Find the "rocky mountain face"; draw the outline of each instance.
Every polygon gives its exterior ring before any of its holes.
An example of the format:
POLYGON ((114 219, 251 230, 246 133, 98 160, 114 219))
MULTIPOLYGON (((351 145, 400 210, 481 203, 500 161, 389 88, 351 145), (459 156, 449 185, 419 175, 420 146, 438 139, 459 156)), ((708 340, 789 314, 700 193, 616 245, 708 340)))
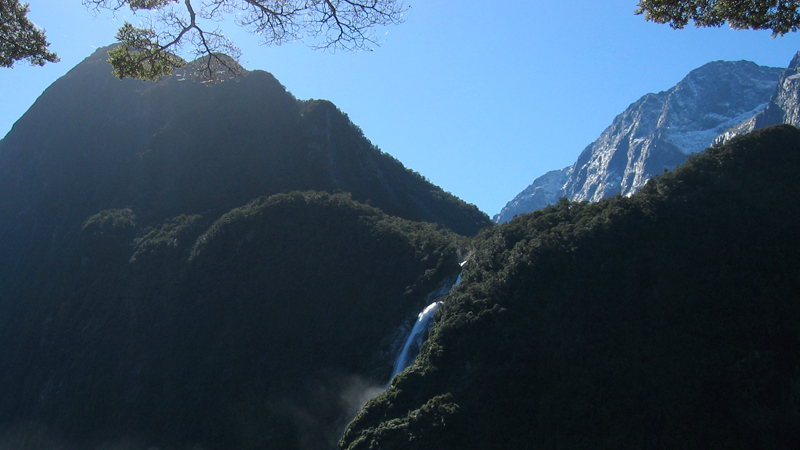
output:
POLYGON ((738 135, 747 133, 770 125, 783 124, 789 124, 795 126, 800 126, 800 51, 792 60, 788 68, 784 70, 773 92, 769 102, 764 109, 753 117, 739 124, 716 138, 715 144, 721 144, 738 135))
POLYGON ((457 274, 462 234, 469 235, 492 223, 484 213, 438 188, 371 144, 345 114, 325 100, 297 101, 271 74, 256 70, 239 79, 205 84, 183 72, 155 83, 115 79, 102 48, 48 88, 0 143, 0 355, 0 448, 169 448, 242 449, 329 448, 372 387, 386 385, 397 330, 427 304, 426 294, 457 274))
POLYGON ((506 205, 493 219, 498 223, 504 223, 510 220, 517 215, 526 212, 534 211, 555 203, 564 196, 563 189, 570 177, 574 168, 571 166, 563 169, 550 171, 538 178, 530 185, 506 205))
POLYGON ((693 71, 674 87, 664 92, 647 94, 628 107, 593 143, 587 146, 572 166, 548 173, 538 179, 506 205, 494 218, 496 222, 503 223, 524 212, 529 212, 555 202, 562 196, 577 201, 596 201, 616 194, 629 195, 641 188, 652 176, 674 168, 685 161, 689 155, 700 151, 711 145, 715 138, 733 126, 751 118, 765 109, 776 83, 781 76, 781 69, 760 66, 748 61, 728 62, 717 61, 709 63, 693 71))

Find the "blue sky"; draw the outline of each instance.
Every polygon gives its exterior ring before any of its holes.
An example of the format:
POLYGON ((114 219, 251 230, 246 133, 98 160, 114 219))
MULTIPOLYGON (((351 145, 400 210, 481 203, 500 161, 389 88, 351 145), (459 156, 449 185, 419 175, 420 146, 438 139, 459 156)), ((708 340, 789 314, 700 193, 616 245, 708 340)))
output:
MULTIPOLYGON (((800 47, 796 33, 773 39, 769 32, 736 31, 726 28, 673 30, 668 26, 648 23, 633 14, 637 0, 514 1, 492 2, 472 0, 409 0, 405 24, 379 30, 382 44, 373 51, 356 53, 313 51, 301 42, 271 48, 257 45, 258 39, 240 31, 231 23, 221 24, 243 50, 242 63, 248 69, 268 70, 299 99, 328 98, 350 117, 373 143, 428 179, 492 216, 537 177, 550 170, 566 167, 629 105, 644 94, 669 89, 693 69, 713 60, 750 60, 762 65, 785 67, 800 47)), ((122 20, 138 21, 130 12, 93 16, 76 0, 30 0, 30 19, 47 31, 48 39, 63 61, 43 67, 30 67, 22 63, 11 69, 0 69, 0 89, 3 101, 0 111, 0 135, 4 135, 45 89, 95 49, 112 43, 122 20)))

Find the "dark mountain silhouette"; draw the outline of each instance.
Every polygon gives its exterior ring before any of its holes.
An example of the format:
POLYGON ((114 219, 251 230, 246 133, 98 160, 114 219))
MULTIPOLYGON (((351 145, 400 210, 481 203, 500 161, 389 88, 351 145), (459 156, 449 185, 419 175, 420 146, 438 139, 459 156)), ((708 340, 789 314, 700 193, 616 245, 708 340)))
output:
POLYGON ((442 279, 457 273, 457 236, 435 226, 387 216, 375 208, 353 202, 348 196, 314 192, 298 192, 259 199, 229 212, 207 227, 200 216, 180 216, 138 233, 131 210, 109 210, 92 217, 83 228, 77 253, 64 257, 57 277, 62 284, 16 308, 4 328, 0 417, 5 425, 40 427, 68 448, 88 448, 127 437, 147 449, 149 445, 179 448, 329 448, 370 390, 384 383, 391 369, 392 333, 415 311, 424 306, 425 295, 442 279))
POLYGON ((438 223, 458 233, 471 235, 490 223, 485 214, 430 183, 372 145, 341 111, 327 100, 297 101, 271 74, 261 71, 249 72, 246 77, 217 84, 202 83, 183 71, 158 83, 116 79, 109 71, 105 49, 100 49, 47 89, 0 143, 0 236, 4 243, 2 255, 27 255, 22 261, 4 258, 3 264, 13 268, 15 280, 20 270, 28 270, 75 232, 88 217, 108 208, 131 208, 142 225, 151 225, 180 214, 201 214, 212 219, 259 196, 302 190, 350 192, 354 200, 374 205, 389 214, 413 220, 438 223))

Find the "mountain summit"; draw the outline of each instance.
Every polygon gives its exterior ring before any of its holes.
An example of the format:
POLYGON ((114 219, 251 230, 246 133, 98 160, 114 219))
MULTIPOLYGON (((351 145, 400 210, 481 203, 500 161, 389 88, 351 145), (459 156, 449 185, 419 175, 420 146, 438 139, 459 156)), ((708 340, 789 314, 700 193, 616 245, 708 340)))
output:
POLYGON ((748 61, 727 62, 715 61, 694 70, 675 86, 667 91, 645 95, 631 105, 591 144, 587 146, 572 166, 543 175, 506 205, 494 218, 496 222, 503 223, 522 213, 532 211, 554 203, 562 196, 577 201, 596 201, 615 194, 630 195, 642 187, 652 176, 685 162, 689 155, 705 149, 723 132, 761 112, 766 107, 776 83, 781 76, 782 69, 760 66, 748 61))
POLYGON ((326 100, 297 101, 270 73, 250 70, 243 77, 219 83, 204 83, 181 71, 156 83, 115 78, 107 61, 107 49, 99 49, 50 86, 0 141, 0 267, 8 267, 0 273, 0 287, 18 286, 27 292, 32 288, 21 281, 41 270, 45 260, 57 265, 60 252, 77 245, 75 240, 87 219, 102 211, 131 209, 141 229, 159 225, 179 215, 202 215, 208 222, 261 196, 307 190, 351 193, 353 200, 372 205, 393 216, 439 224, 459 234, 470 235, 492 223, 484 213, 429 182, 372 144, 342 111, 326 100))
POLYGON ((110 207, 130 207, 141 217, 156 218, 214 210, 222 213, 262 195, 299 190, 339 191, 350 192, 356 200, 369 203, 392 215, 440 224, 460 234, 473 234, 491 222, 483 213, 432 184, 371 144, 349 118, 326 100, 297 101, 269 72, 251 71, 237 79, 214 84, 194 80, 184 70, 155 83, 113 77, 105 49, 98 50, 47 89, 0 143, 0 215, 18 218, 20 224, 31 220, 41 202, 69 200, 70 224, 110 207))
POLYGON ((795 126, 800 126, 800 51, 794 57, 788 67, 783 72, 775 87, 769 102, 763 110, 751 118, 739 124, 721 135, 715 140, 715 144, 719 145, 731 139, 732 137, 771 125, 788 124, 795 126))

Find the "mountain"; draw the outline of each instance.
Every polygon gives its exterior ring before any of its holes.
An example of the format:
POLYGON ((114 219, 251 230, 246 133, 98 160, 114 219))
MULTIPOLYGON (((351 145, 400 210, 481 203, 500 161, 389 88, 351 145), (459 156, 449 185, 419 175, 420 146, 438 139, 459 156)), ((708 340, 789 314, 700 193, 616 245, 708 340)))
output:
POLYGON ((503 223, 524 212, 529 212, 555 202, 563 196, 576 201, 596 201, 616 194, 629 195, 641 188, 650 177, 685 162, 689 155, 700 151, 711 145, 715 138, 725 131, 764 110, 782 71, 776 68, 764 67, 746 61, 730 62, 716 61, 695 69, 673 88, 656 94, 647 94, 632 104, 591 144, 587 146, 573 165, 558 171, 550 172, 538 179, 506 205, 494 218, 495 222, 503 223))
POLYGON ((493 219, 496 223, 504 223, 513 219, 516 215, 537 210, 557 202, 560 198, 564 196, 563 189, 573 172, 574 167, 567 167, 560 170, 555 170, 548 172, 537 179, 507 204, 493 219))
POLYGON ((298 101, 270 74, 259 70, 219 83, 202 83, 183 70, 156 83, 115 79, 102 48, 48 88, 0 143, 0 355, 0 448, 171 448, 240 449, 330 447, 369 391, 386 384, 398 334, 428 302, 428 293, 452 282, 459 270, 459 253, 465 237, 492 223, 486 215, 430 183, 370 143, 344 113, 325 100, 298 101))
POLYGON ((484 231, 474 238, 461 280, 436 313, 434 329, 415 363, 395 378, 385 393, 368 402, 349 426, 338 446, 342 449, 458 449, 559 448, 628 449, 686 448, 793 449, 800 440, 800 303, 796 297, 800 281, 800 233, 800 204, 794 198, 800 186, 800 130, 784 125, 759 130, 693 156, 677 170, 657 176, 631 197, 616 196, 593 203, 566 200, 484 231))
MULTIPOLYGON (((631 197, 615 196, 593 203, 566 200, 495 227, 484 214, 439 189, 374 147, 330 101, 298 101, 268 73, 256 71, 218 84, 202 83, 185 71, 156 83, 116 80, 98 52, 50 87, 0 143, 0 430, 0 449, 304 449, 339 448, 793 448, 800 439, 800 305, 795 299, 800 280, 800 207, 793 197, 800 187, 800 131, 789 126, 767 127, 694 155, 678 169, 656 176, 631 197), (391 379, 394 361, 424 308, 434 312, 432 329, 415 362, 391 379), (433 295, 446 292, 440 307, 429 309, 433 295)), ((686 123, 673 141, 708 132, 686 123)), ((709 97, 698 81, 685 86, 709 97)))
POLYGON ((715 144, 721 144, 735 136, 771 125, 782 124, 789 124, 795 126, 800 126, 800 51, 792 60, 788 68, 783 72, 774 89, 769 102, 763 110, 751 118, 739 124, 721 135, 715 140, 715 144))
POLYGON ((216 84, 201 83, 184 71, 155 83, 116 79, 108 70, 106 49, 100 49, 47 89, 0 143, 1 233, 7 233, 22 224, 32 224, 41 213, 46 203, 60 205, 67 198, 69 221, 51 230, 59 240, 67 228, 99 211, 116 207, 131 207, 142 220, 157 220, 177 215, 213 211, 218 215, 260 196, 296 190, 349 191, 356 200, 369 203, 392 215, 440 224, 460 234, 474 234, 490 221, 475 208, 441 190, 372 145, 349 119, 331 103, 323 100, 297 101, 269 72, 253 71, 239 79, 216 84))

